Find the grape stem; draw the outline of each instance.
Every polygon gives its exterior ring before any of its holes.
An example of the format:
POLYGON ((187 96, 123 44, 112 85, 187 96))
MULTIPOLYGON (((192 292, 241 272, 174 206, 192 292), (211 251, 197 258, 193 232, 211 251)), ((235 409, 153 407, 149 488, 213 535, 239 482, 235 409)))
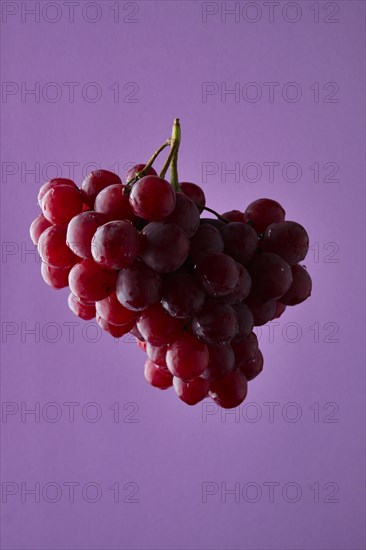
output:
POLYGON ((166 147, 171 146, 171 138, 168 138, 155 152, 148 161, 142 170, 136 173, 134 177, 129 181, 125 185, 130 186, 138 180, 145 176, 146 174, 152 166, 154 162, 158 156, 166 147))
POLYGON ((165 178, 166 173, 170 165, 171 183, 175 191, 179 193, 180 189, 178 175, 177 163, 179 146, 180 146, 181 136, 180 122, 178 118, 176 118, 173 124, 171 138, 171 149, 168 157, 159 175, 161 178, 165 178))
POLYGON ((228 220, 212 209, 206 206, 203 207, 203 206, 197 203, 195 203, 197 207, 207 211, 215 215, 217 218, 225 223, 229 223, 229 220, 228 220))
POLYGON ((180 123, 179 119, 175 119, 173 125, 171 139, 175 146, 170 171, 170 181, 175 191, 179 193, 180 189, 178 175, 178 156, 179 148, 181 140, 181 132, 180 123))

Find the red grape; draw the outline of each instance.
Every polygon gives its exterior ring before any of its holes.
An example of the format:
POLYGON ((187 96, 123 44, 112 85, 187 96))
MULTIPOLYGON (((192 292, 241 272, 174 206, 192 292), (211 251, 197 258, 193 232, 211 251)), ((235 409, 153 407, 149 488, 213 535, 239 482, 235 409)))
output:
POLYGON ((224 408, 233 408, 239 406, 244 400, 247 394, 247 382, 243 373, 239 369, 234 369, 221 379, 212 381, 209 394, 214 401, 220 406, 224 408))
POLYGON ((257 233, 262 234, 270 224, 275 223, 283 222, 285 218, 285 211, 279 203, 272 199, 262 198, 250 203, 245 212, 246 220, 252 224, 257 233))
MULTIPOLYGON (((125 179, 126 183, 130 181, 135 178, 136 173, 140 172, 144 169, 146 165, 144 164, 137 164, 127 171, 125 179)), ((146 174, 147 175, 152 175, 157 176, 157 174, 154 168, 150 167, 146 174)))
POLYGON ((230 345, 218 345, 216 346, 208 346, 209 354, 209 362, 207 367, 203 373, 202 373, 200 377, 210 381, 218 379, 223 377, 227 374, 234 368, 235 358, 234 353, 230 345))
POLYGON ((69 276, 69 284, 71 292, 82 301, 87 302, 93 302, 102 300, 111 294, 115 289, 116 277, 116 273, 95 263, 92 259, 87 259, 75 265, 71 270, 69 276))
POLYGON ((228 294, 234 290, 239 281, 239 270, 235 261, 233 258, 226 254, 221 253, 217 253, 206 256, 196 264, 195 269, 197 278, 209 296, 220 296, 228 294))
POLYGON ((32 222, 32 223, 30 227, 30 236, 33 243, 33 244, 37 245, 40 237, 43 232, 44 231, 49 227, 51 226, 51 223, 44 217, 42 213, 32 222))
POLYGON ((145 340, 155 346, 162 346, 175 340, 181 333, 183 326, 183 322, 179 319, 174 319, 162 308, 161 304, 154 304, 142 312, 138 318, 137 323, 137 328, 145 340))
POLYGON ((168 273, 176 270, 184 263, 187 258, 189 250, 189 240, 182 228, 175 224, 160 222, 150 222, 142 231, 142 240, 140 256, 144 263, 159 273, 168 273))
POLYGON ((165 180, 157 176, 145 176, 133 184, 129 198, 132 209, 135 215, 150 221, 161 221, 173 212, 176 202, 176 195, 171 185, 165 180))
POLYGON ((109 186, 117 184, 122 185, 122 182, 119 176, 116 174, 107 170, 96 170, 88 174, 84 180, 81 186, 81 190, 84 202, 93 208, 95 200, 99 192, 109 186))
POLYGON ((166 359, 166 355, 168 347, 167 345, 159 346, 154 346, 147 342, 146 345, 146 352, 149 359, 156 365, 160 368, 167 369, 166 359))
POLYGON ((270 225, 266 231, 260 247, 266 252, 271 252, 277 254, 290 264, 296 264, 304 259, 309 249, 309 238, 305 229, 298 223, 290 221, 286 221, 284 222, 270 225))
POLYGON ((146 352, 146 348, 147 346, 146 342, 142 341, 141 341, 138 339, 136 339, 137 346, 143 351, 146 352))
POLYGON ((215 253, 221 253, 224 249, 224 243, 220 231, 216 228, 209 224, 201 224, 196 233, 191 239, 190 252, 189 251, 190 256, 195 263, 199 262, 206 256, 215 253))
POLYGON ((42 261, 41 268, 41 274, 43 279, 47 284, 53 288, 58 289, 63 288, 68 286, 68 277, 71 267, 54 267, 43 262, 42 261))
POLYGON ((205 294, 193 277, 193 276, 187 273, 174 273, 166 277, 163 282, 162 301, 163 308, 173 317, 186 318, 192 317, 196 313, 197 313, 204 303, 205 294))
MULTIPOLYGON (((144 339, 138 330, 136 324, 131 328, 130 332, 137 340, 146 344, 144 341, 144 339)), ((145 348, 146 350, 146 347, 145 348)))
POLYGON ((196 232, 200 224, 200 216, 199 211, 197 207, 191 199, 182 193, 176 193, 176 204, 173 212, 163 221, 173 223, 181 227, 185 232, 189 238, 193 236, 196 232))
POLYGON ((96 309, 94 304, 81 302, 77 297, 70 293, 68 297, 68 305, 72 312, 80 318, 84 320, 89 320, 93 319, 96 315, 96 309))
POLYGON ((136 260, 140 247, 140 236, 131 222, 118 220, 104 224, 97 229, 92 241, 92 256, 97 263, 110 269, 121 269, 129 267, 136 260))
POLYGON ((273 319, 276 311, 276 300, 269 300, 264 303, 260 301, 251 293, 247 298, 245 302, 252 312, 255 326, 260 326, 265 324, 269 321, 273 319))
POLYGON ((192 320, 192 330, 196 336, 208 344, 222 344, 227 343, 237 336, 239 328, 237 316, 233 308, 226 304, 222 304, 214 300, 208 300, 192 320))
POLYGON ((188 197, 195 203, 201 213, 203 210, 203 208, 206 204, 206 200, 204 192, 202 188, 196 184, 188 182, 181 182, 180 185, 181 192, 188 197))
POLYGON ((114 324, 109 322, 101 317, 101 316, 97 314, 96 319, 99 326, 105 331, 115 338, 119 338, 130 332, 131 328, 133 327, 134 323, 133 321, 125 324, 119 325, 114 324))
POLYGON ((288 291, 280 299, 282 304, 291 306, 296 305, 301 303, 309 297, 311 293, 312 285, 312 281, 310 276, 305 268, 299 265, 292 265, 291 268, 293 279, 292 283, 288 291))
POLYGON ((169 371, 175 376, 187 381, 191 380, 202 374, 207 368, 209 361, 209 355, 208 348, 205 343, 200 341, 191 333, 182 333, 180 337, 173 342, 168 348, 166 356, 166 361, 169 371))
POLYGON ((78 258, 75 255, 66 244, 66 226, 52 225, 41 234, 38 244, 38 251, 42 259, 42 261, 55 267, 69 267, 75 264, 78 258))
POLYGON ((239 326, 237 335, 234 339, 234 341, 239 340, 248 336, 252 332, 254 324, 254 320, 253 315, 251 311, 247 305, 243 303, 239 303, 232 306, 237 316, 238 322, 238 326, 239 326))
POLYGON ((248 336, 237 341, 233 341, 231 344, 234 353, 235 359, 235 366, 240 368, 246 363, 255 357, 257 353, 258 349, 258 340, 256 334, 252 331, 248 336))
POLYGON ((75 216, 82 211, 83 205, 81 194, 77 188, 69 185, 57 185, 49 190, 44 196, 42 200, 42 210, 45 217, 48 220, 53 224, 66 224, 75 216))
POLYGON ((252 294, 262 302, 266 302, 271 299, 277 299, 284 295, 290 288, 292 281, 292 275, 290 266, 279 255, 271 253, 263 253, 255 256, 247 267, 252 279, 252 294))
POLYGON ((281 317, 281 316, 284 312, 286 310, 286 306, 279 301, 276 301, 275 307, 275 311, 273 316, 271 320, 281 317))
POLYGON ((198 377, 190 381, 185 381, 177 377, 173 377, 173 386, 175 391, 179 398, 187 404, 192 406, 198 403, 208 396, 210 385, 208 381, 198 377))
POLYGON ((258 246, 258 237, 254 229, 250 225, 239 222, 231 222, 222 227, 221 232, 224 243, 224 251, 238 262, 244 265, 248 263, 252 258, 258 246))
POLYGON ((230 222, 237 222, 246 223, 247 219, 244 213, 238 210, 232 210, 222 214, 222 217, 229 221, 230 222))
POLYGON ((243 374, 244 374, 247 381, 253 380, 257 376, 258 376, 263 369, 263 356, 260 350, 258 349, 254 357, 244 364, 240 369, 243 374))
POLYGON ((48 181, 42 185, 38 193, 38 203, 41 208, 42 208, 42 202, 43 198, 48 191, 53 188, 57 185, 67 185, 77 189, 77 186, 72 180, 64 178, 55 178, 48 181))
POLYGON ((159 368, 149 359, 145 362, 144 373, 145 379, 153 386, 163 390, 168 388, 172 386, 173 382, 173 376, 168 372, 164 371, 159 368))
POLYGON ((161 276, 143 263, 139 261, 135 261, 129 268, 121 270, 118 274, 116 289, 117 297, 121 304, 127 308, 134 311, 140 311, 145 309, 159 300, 161 295, 161 276))
POLYGON ((114 291, 112 294, 100 301, 97 301, 95 305, 97 314, 101 317, 106 321, 115 325, 124 325, 130 323, 136 319, 136 313, 124 307, 118 300, 114 291))
POLYGON ((91 242, 94 234, 99 226, 105 224, 107 220, 105 215, 92 211, 85 211, 72 218, 68 225, 66 239, 67 244, 72 251, 78 256, 85 259, 92 257, 91 246, 91 242))
POLYGON ((123 220, 127 220, 134 221, 135 217, 129 202, 128 196, 124 194, 125 187, 119 184, 114 184, 104 189, 96 196, 94 208, 96 212, 100 212, 106 216, 106 221, 123 220))
POLYGON ((239 272, 239 278, 238 282, 233 291, 226 295, 217 297, 218 300, 222 303, 226 303, 230 305, 237 304, 241 302, 248 296, 251 289, 251 285, 252 283, 251 278, 247 270, 241 264, 237 263, 237 265, 239 272))

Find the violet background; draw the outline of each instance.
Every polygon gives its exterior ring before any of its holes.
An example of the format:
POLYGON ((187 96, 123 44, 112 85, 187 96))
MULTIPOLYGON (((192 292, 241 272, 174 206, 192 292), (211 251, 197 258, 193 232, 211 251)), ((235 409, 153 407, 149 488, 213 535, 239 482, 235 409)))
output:
MULTIPOLYGON (((364 288, 364 39, 365 3, 356 1, 337 2, 339 23, 322 22, 330 8, 319 2, 321 21, 315 24, 310 2, 297 2, 303 13, 298 23, 286 23, 279 7, 271 24, 263 1, 261 20, 253 24, 229 15, 223 23, 219 13, 202 22, 203 3, 190 1, 139 1, 137 14, 129 17, 136 3, 119 2, 121 17, 136 18, 137 23, 113 22, 112 1, 96 1, 103 15, 95 24, 82 19, 80 2, 72 24, 61 1, 62 19, 54 24, 46 20, 21 22, 20 12, 2 21, 1 60, 2 82, 58 83, 64 93, 56 103, 13 95, 2 99, 2 199, 3 289, 2 402, 32 405, 54 402, 63 408, 60 421, 21 419, 20 413, 2 417, 2 483, 57 483, 64 489, 60 501, 51 504, 42 494, 38 504, 31 495, 22 503, 20 492, 2 503, 1 549, 343 549, 364 549, 364 288), (181 117, 183 137, 180 158, 180 179, 202 183, 205 163, 260 163, 264 174, 257 183, 208 175, 205 187, 209 205, 217 210, 242 209, 253 199, 267 195, 282 202, 289 216, 307 227, 312 243, 319 243, 319 262, 311 250, 305 262, 315 282, 311 300, 285 312, 270 342, 268 329, 263 329, 260 343, 266 363, 262 375, 250 384, 248 399, 252 408, 241 407, 237 414, 207 414, 207 404, 190 408, 178 400, 173 391, 161 392, 148 386, 143 377, 144 354, 131 342, 116 342, 105 333, 95 344, 93 328, 83 337, 83 324, 67 310, 67 291, 51 291, 40 278, 40 266, 33 254, 27 228, 37 214, 36 193, 44 178, 21 174, 21 165, 57 163, 68 178, 67 162, 76 162, 75 179, 81 184, 83 166, 91 161, 125 174, 127 163, 144 162, 168 135, 174 117, 181 117), (202 102, 202 83, 260 83, 264 97, 256 103, 215 95, 202 102), (298 183, 285 182, 279 171, 273 183, 269 183, 262 162, 299 163, 303 175, 298 183), (338 182, 314 182, 311 164, 333 162, 339 165, 338 182), (122 98, 133 89, 122 90, 126 82, 138 83, 137 103, 115 102, 109 86, 120 81, 122 98), (286 82, 297 82, 302 88, 302 99, 294 103, 283 100, 280 91, 286 82), (98 82, 103 97, 96 103, 85 100, 79 91, 86 82, 98 82), (128 482, 138 484, 137 502, 114 502, 110 486, 119 481, 123 500, 134 489, 128 482), (82 497, 81 487, 90 481, 98 483, 103 493, 95 504, 82 497), (80 410, 88 402, 97 402, 103 416, 95 423, 84 420, 80 410), (302 488, 299 502, 288 503, 280 491, 291 481, 302 488), (249 490, 247 499, 228 494, 225 503, 221 482, 229 489, 236 483, 249 490), (326 82, 337 82, 336 103, 323 103, 326 82), (263 82, 279 82, 274 101, 269 103, 263 82), (81 82, 70 104, 63 82, 81 82), (202 500, 203 482, 212 482, 219 492, 202 500), (68 419, 65 402, 79 402, 73 424, 68 419), (79 482, 72 504, 63 482, 79 482), (315 103, 309 85, 320 82, 321 100, 315 103), (40 323, 40 341, 23 331, 40 323), (120 403, 121 420, 115 423, 110 405, 120 403), (324 502, 335 486, 326 483, 338 484, 337 502, 324 502), (266 482, 279 483, 271 503, 266 482), (320 502, 314 502, 313 483, 320 483, 320 502), (69 341, 69 322, 76 322, 74 342, 69 341), (276 403, 273 421, 268 417, 269 402, 276 403), (319 342, 314 342, 314 323, 319 323, 319 342), (299 328, 302 335, 296 343, 288 342, 299 328), (259 484, 263 494, 254 502, 255 485, 259 484), (314 403, 319 403, 319 422, 314 421, 314 403), (302 412, 298 422, 289 421, 297 412, 302 412), (17 174, 8 174, 9 167, 19 167, 17 174), (261 414, 256 423, 247 420, 261 414)), ((56 412, 49 408, 48 419, 56 412)))

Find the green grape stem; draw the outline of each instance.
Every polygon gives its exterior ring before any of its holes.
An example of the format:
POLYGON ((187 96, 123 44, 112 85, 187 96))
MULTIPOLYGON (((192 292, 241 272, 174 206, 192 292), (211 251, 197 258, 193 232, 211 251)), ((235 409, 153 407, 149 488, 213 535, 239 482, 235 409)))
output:
POLYGON ((125 184, 128 186, 132 186, 138 179, 140 179, 145 176, 151 167, 158 156, 166 147, 171 146, 171 138, 168 138, 157 150, 151 157, 141 171, 136 173, 134 177, 129 181, 125 184))
POLYGON ((178 180, 177 161, 179 146, 180 146, 181 136, 180 122, 178 118, 176 118, 173 124, 171 136, 171 149, 168 157, 159 175, 161 178, 165 178, 168 169, 170 166, 171 176, 171 183, 175 191, 180 191, 178 180))
POLYGON ((174 120, 171 139, 173 144, 174 151, 170 171, 170 181, 175 191, 178 192, 180 191, 179 181, 178 174, 178 154, 181 141, 181 133, 180 122, 178 118, 174 120))

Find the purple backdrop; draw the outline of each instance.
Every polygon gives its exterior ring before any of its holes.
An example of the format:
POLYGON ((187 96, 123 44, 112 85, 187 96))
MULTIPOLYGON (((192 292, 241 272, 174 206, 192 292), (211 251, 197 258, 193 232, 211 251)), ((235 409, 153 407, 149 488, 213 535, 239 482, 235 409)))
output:
POLYGON ((364 2, 230 2, 156 1, 122 2, 100 0, 96 2, 2 2, 2 204, 3 321, 2 326, 2 549, 360 549, 364 548, 364 434, 363 287, 364 105, 364 2), (36 194, 41 182, 58 174, 78 181, 97 164, 115 170, 123 177, 131 163, 144 161, 168 137, 173 117, 181 117, 183 136, 180 158, 180 178, 204 184, 210 206, 219 210, 242 209, 253 199, 267 195, 282 202, 289 217, 307 226, 312 244, 306 263, 315 283, 312 298, 258 333, 265 360, 264 373, 250 384, 247 402, 237 410, 222 413, 208 401, 191 409, 178 400, 173 391, 161 392, 148 386, 143 377, 144 355, 130 339, 116 341, 73 316, 66 305, 67 291, 53 291, 41 280, 39 263, 28 236, 29 222, 37 215, 36 194))

